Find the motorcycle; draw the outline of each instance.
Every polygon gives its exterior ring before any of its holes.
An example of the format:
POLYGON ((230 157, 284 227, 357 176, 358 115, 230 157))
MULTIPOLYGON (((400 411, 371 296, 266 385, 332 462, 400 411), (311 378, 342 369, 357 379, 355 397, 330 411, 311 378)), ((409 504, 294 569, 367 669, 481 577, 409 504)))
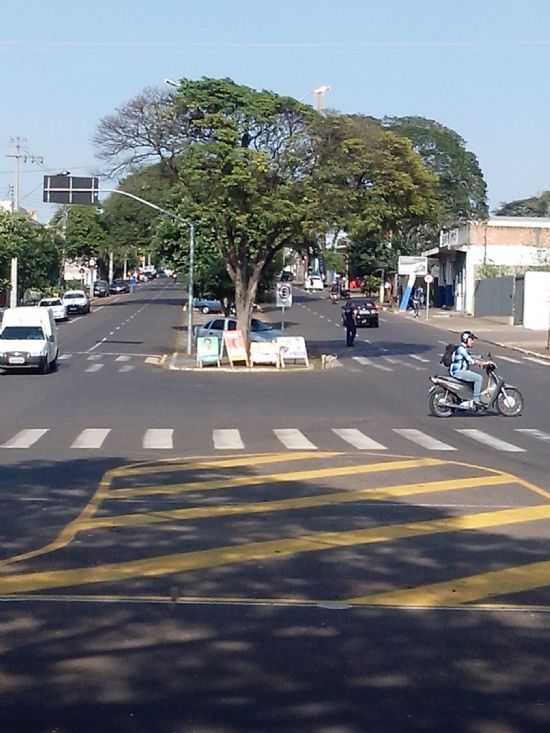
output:
POLYGON ((497 366, 493 361, 489 361, 485 367, 487 382, 485 389, 481 391, 480 400, 481 404, 473 407, 461 405, 473 399, 473 385, 449 375, 429 377, 433 385, 429 390, 428 399, 428 407, 431 414, 436 417, 448 417, 457 412, 470 412, 483 413, 494 410, 506 417, 520 416, 524 406, 524 400, 520 390, 516 387, 505 383, 504 379, 497 375, 497 366))

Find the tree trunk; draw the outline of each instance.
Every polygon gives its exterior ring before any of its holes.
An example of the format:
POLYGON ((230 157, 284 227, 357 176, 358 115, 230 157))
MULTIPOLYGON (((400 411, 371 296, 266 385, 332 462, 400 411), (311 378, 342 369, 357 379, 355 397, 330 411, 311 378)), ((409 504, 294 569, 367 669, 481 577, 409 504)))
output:
POLYGON ((265 262, 263 261, 256 264, 250 274, 245 270, 240 268, 232 272, 228 267, 229 273, 235 285, 235 303, 238 329, 242 332, 246 344, 249 344, 250 325, 252 314, 252 308, 255 301, 258 285, 265 262))

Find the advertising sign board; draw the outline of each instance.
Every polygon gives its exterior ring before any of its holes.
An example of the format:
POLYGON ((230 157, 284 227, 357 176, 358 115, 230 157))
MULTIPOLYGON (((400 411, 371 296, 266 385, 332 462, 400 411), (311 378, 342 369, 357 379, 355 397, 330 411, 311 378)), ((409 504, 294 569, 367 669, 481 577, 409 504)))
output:
POLYGON ((290 284, 283 282, 278 282, 277 285, 277 292, 276 290, 277 301, 276 303, 277 307, 288 308, 292 306, 292 288, 290 284))
POLYGON ((231 366, 234 366, 234 362, 245 362, 248 367, 248 355, 242 331, 238 330, 234 331, 224 331, 223 338, 223 343, 227 352, 228 358, 231 366))
POLYGON ((400 256, 398 262, 398 275, 409 275, 424 276, 428 273, 427 257, 423 256, 400 256))
POLYGON ((286 361, 304 361, 307 367, 309 364, 306 345, 304 337, 277 337, 277 343, 280 348, 280 353, 281 363, 284 368, 286 361))
POLYGON ((206 364, 216 364, 220 367, 220 339, 216 336, 209 336, 205 337, 197 337, 197 350, 196 357, 197 363, 201 368, 206 364))
POLYGON ((255 364, 272 364, 279 368, 280 368, 280 346, 275 342, 251 342, 250 347, 250 362, 252 367, 255 364))

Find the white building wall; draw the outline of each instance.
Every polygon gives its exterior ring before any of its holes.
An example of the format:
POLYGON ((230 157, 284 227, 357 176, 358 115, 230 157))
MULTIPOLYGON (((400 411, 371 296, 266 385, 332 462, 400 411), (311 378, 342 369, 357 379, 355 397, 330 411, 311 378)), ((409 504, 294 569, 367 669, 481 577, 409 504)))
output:
POLYGON ((476 276, 476 267, 485 264, 498 266, 523 268, 548 264, 548 251, 534 246, 516 245, 492 245, 486 248, 482 245, 471 245, 467 248, 466 265, 466 282, 464 310, 469 313, 473 313, 474 309, 475 282, 476 276), (487 248, 487 256, 485 254, 487 248))
POLYGON ((538 330, 547 330, 550 326, 550 272, 526 272, 525 277, 524 302, 524 327, 529 329, 538 330))

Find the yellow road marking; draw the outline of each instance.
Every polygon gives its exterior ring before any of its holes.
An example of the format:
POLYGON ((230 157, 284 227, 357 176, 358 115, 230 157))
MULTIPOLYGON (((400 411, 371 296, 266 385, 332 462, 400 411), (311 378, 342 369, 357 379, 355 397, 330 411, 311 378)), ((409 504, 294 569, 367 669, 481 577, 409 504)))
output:
POLYGON ((154 465, 148 464, 143 466, 123 467, 114 470, 113 477, 120 477, 167 473, 177 470, 187 470, 192 471, 197 469, 212 468, 226 468, 256 466, 275 463, 337 457, 340 453, 330 452, 299 451, 294 453, 286 452, 267 454, 241 455, 233 458, 223 459, 188 459, 177 458, 165 460, 154 465))
POLYGON ((319 479, 417 468, 421 467, 443 465, 445 461, 429 458, 421 458, 398 461, 386 461, 372 464, 343 466, 283 473, 230 477, 208 481, 196 481, 185 483, 146 486, 129 489, 115 489, 111 491, 110 498, 132 498, 145 495, 176 494, 185 492, 226 489, 264 484, 314 480, 319 479))
MULTIPOLYGON (((474 514, 413 523, 406 523, 345 532, 321 532, 295 538, 266 541, 156 557, 125 562, 62 570, 34 572, 0 577, 0 595, 86 585, 103 582, 115 582, 141 577, 149 578, 258 561, 272 560, 300 553, 314 552, 442 533, 469 531, 533 521, 550 518, 550 505, 539 506, 474 514)), ((367 596, 351 601, 359 603, 372 601, 375 596, 367 596)), ((544 579, 550 581, 550 571, 544 579)))
POLYGON ((343 490, 328 494, 281 500, 230 505, 186 508, 159 512, 139 513, 101 517, 79 522, 78 531, 85 531, 93 529, 115 527, 126 527, 161 523, 175 520, 223 517, 233 515, 266 513, 366 501, 381 501, 414 495, 508 484, 513 482, 514 478, 505 474, 489 476, 460 479, 453 479, 389 486, 382 489, 343 490))
POLYGON ((438 583, 424 585, 415 588, 368 595, 349 600, 355 604, 427 607, 465 604, 488 598, 512 594, 544 587, 550 585, 550 560, 515 566, 438 583))

